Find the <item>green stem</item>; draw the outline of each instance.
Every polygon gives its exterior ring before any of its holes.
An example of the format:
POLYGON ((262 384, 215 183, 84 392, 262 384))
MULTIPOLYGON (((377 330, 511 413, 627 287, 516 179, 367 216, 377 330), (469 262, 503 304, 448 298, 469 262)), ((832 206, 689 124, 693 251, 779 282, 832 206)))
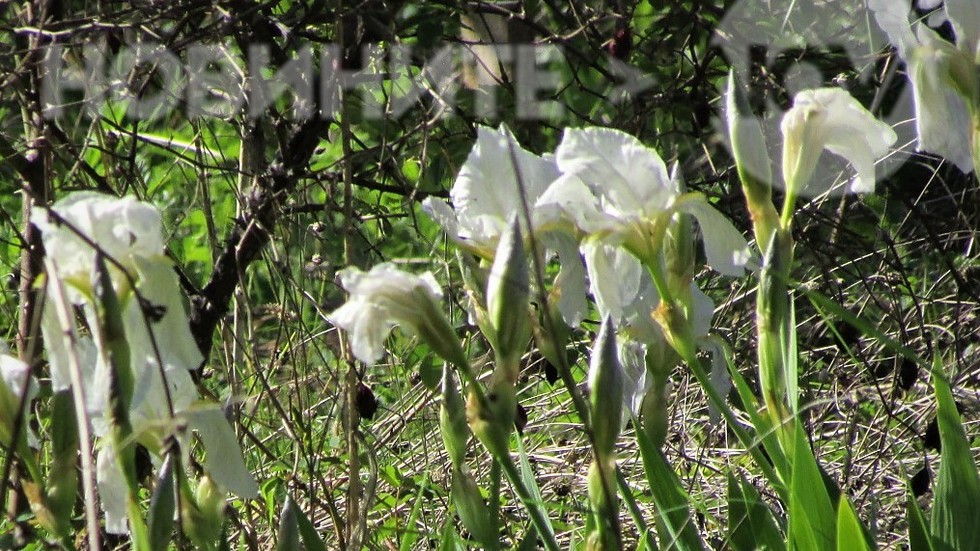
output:
POLYGON ((505 475, 524 506, 527 510, 531 520, 544 544, 545 548, 551 551, 559 551, 560 548, 551 529, 541 505, 534 497, 524 483, 516 465, 509 454, 502 457, 495 457, 496 461, 501 467, 505 475))
POLYGON ((645 543, 645 548, 651 550, 657 550, 656 542, 643 517, 643 514, 633 495, 632 491, 626 479, 621 470, 617 466, 616 473, 617 481, 619 489, 627 506, 630 515, 635 524, 637 529, 645 543))
POLYGON ((780 230, 787 230, 790 228, 797 200, 797 193, 788 191, 792 186, 788 185, 780 216, 780 230))
MULTIPOLYGON (((728 404, 711 383, 710 376, 701 363, 696 354, 696 348, 689 330, 675 330, 675 328, 663 328, 675 336, 670 341, 682 359, 689 367, 711 403, 722 415, 735 434, 740 443, 746 448, 759 468, 784 500, 788 498, 785 487, 781 479, 763 453, 756 440, 740 425, 728 404)), ((673 297, 659 268, 647 264, 646 266, 663 301, 676 308, 673 297)))
POLYGON ((493 524, 493 530, 499 534, 500 509, 501 483, 501 477, 502 473, 499 461, 493 460, 490 471, 490 500, 489 502, 490 514, 493 524))

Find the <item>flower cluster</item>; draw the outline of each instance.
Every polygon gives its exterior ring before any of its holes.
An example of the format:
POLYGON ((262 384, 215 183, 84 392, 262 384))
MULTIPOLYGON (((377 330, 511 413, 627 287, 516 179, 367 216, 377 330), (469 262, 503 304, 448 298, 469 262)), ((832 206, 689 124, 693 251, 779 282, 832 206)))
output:
MULTIPOLYGON (((676 169, 671 173, 658 153, 627 133, 605 128, 567 129, 554 154, 538 155, 524 149, 506 127, 478 127, 477 139, 452 188, 449 202, 429 197, 422 206, 457 246, 492 264, 491 277, 505 269, 497 258, 503 238, 514 221, 522 239, 532 237, 543 246, 546 258, 557 258, 561 267, 550 292, 567 326, 577 327, 589 312, 589 295, 599 315, 612 321, 627 370, 624 401, 636 415, 654 379, 645 372, 649 365, 665 359, 665 333, 655 314, 665 291, 671 294, 689 329, 688 336, 715 355, 713 381, 725 386, 724 347, 708 337, 714 304, 694 283, 694 234, 689 224, 697 222, 707 265, 725 276, 739 276, 755 263, 746 238, 702 194, 687 191, 676 169)), ((783 120, 785 180, 804 187, 824 148, 846 158, 858 173, 851 191, 871 191, 874 180, 874 164, 897 138, 891 128, 877 120, 844 90, 822 89, 801 92, 783 120)), ((382 341, 395 324, 404 325, 430 343, 442 342, 430 320, 439 317, 438 328, 449 336, 443 315, 431 314, 441 294, 430 274, 419 277, 383 264, 366 273, 351 268, 341 274, 341 282, 352 298, 329 318, 352 334, 354 354, 364 362, 376 362, 383 353, 382 341)))
MULTIPOLYGON (((646 376, 647 354, 660 354, 666 346, 662 330, 651 315, 660 303, 660 294, 648 268, 663 264, 663 243, 670 227, 687 223, 688 214, 700 225, 708 264, 724 275, 741 275, 750 259, 748 244, 739 231, 699 193, 687 193, 677 174, 670 175, 662 158, 631 135, 605 128, 568 129, 554 155, 539 156, 522 148, 508 129, 479 127, 476 142, 451 191, 452 204, 428 198, 422 206, 460 247, 489 262, 493 259, 509 222, 516 219, 521 237, 533 235, 561 265, 551 293, 566 324, 577 327, 588 313, 587 295, 591 294, 600 316, 612 319, 621 347, 637 351, 626 364, 628 384, 623 400, 636 415, 653 379, 646 376)), ((447 341, 448 330, 443 316, 434 307, 441 295, 430 274, 418 276, 382 264, 365 273, 351 267, 340 274, 341 285, 351 293, 350 300, 328 318, 351 333, 354 355, 368 363, 376 362, 383 353, 382 341, 394 325, 402 325, 431 345, 447 341)), ((685 313, 695 337, 702 340, 708 333, 714 304, 693 284, 693 265, 677 283, 688 307, 685 313)), ((506 270, 497 258, 490 276, 506 270)), ((449 349, 442 356, 456 354, 449 349)))
POLYGON ((71 390, 82 397, 96 436, 100 438, 97 475, 108 532, 126 533, 126 481, 116 460, 116 443, 109 437, 113 428, 111 368, 107 340, 100 320, 96 284, 92 282, 100 254, 106 257, 113 290, 120 304, 129 362, 120 368, 130 370, 132 390, 127 414, 133 438, 160 459, 165 454, 166 440, 175 435, 186 454, 190 435, 182 426, 199 433, 207 454, 206 468, 217 482, 243 498, 257 495, 257 484, 246 468, 234 432, 218 406, 201 402, 190 372, 200 366, 204 360, 190 332, 176 272, 164 253, 163 226, 158 209, 129 197, 120 199, 96 193, 82 192, 69 195, 46 210, 36 210, 31 220, 40 230, 48 258, 47 293, 41 326, 47 349, 54 391, 71 390), (80 309, 90 334, 84 336, 73 312, 74 307, 80 309), (74 364, 81 372, 72 374, 74 364))

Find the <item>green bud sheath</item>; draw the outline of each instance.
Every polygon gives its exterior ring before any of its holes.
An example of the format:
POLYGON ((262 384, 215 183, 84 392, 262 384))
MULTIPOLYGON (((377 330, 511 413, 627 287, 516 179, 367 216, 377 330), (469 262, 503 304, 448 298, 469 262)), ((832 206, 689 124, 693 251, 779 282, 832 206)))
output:
POLYGON ((726 116, 729 132, 729 136, 739 176, 752 220, 757 241, 761 250, 766 250, 771 235, 778 225, 779 217, 771 198, 772 174, 771 163, 762 129, 758 119, 752 113, 749 103, 742 93, 733 72, 729 76, 726 97, 726 116))
POLYGON ((603 478, 599 463, 594 460, 590 466, 588 477, 588 491, 597 530, 590 537, 587 549, 604 550, 618 550, 622 548, 616 528, 618 524, 618 502, 614 475, 616 467, 614 458, 604 462, 604 470, 607 474, 608 484, 603 485, 603 478))
POLYGON ((495 332, 494 344, 498 368, 506 369, 510 378, 516 383, 520 358, 527 346, 531 331, 528 312, 530 285, 528 261, 516 215, 500 239, 487 284, 487 301, 488 313, 495 332))
POLYGON ((54 394, 52 402, 52 462, 48 477, 47 496, 48 506, 59 528, 58 534, 67 535, 71 529, 72 511, 75 504, 79 484, 78 469, 78 455, 79 439, 71 393, 66 390, 54 394))
POLYGON ((589 379, 592 427, 596 456, 602 460, 607 460, 613 457, 614 447, 622 426, 622 418, 624 383, 624 376, 617 354, 615 331, 612 320, 607 316, 604 320, 592 351, 589 374, 589 379))
POLYGON ((220 489, 210 478, 206 477, 200 481, 192 496, 190 491, 189 482, 185 474, 178 473, 182 500, 180 510, 183 530, 185 534, 194 544, 198 549, 214 549, 221 534, 224 521, 224 511, 225 497, 220 489))
POLYGON ((476 394, 471 391, 467 400, 466 413, 471 430, 490 452, 495 457, 508 457, 510 452, 510 435, 514 428, 514 420, 516 408, 516 388, 507 375, 499 370, 493 373, 485 395, 486 403, 481 403, 476 394))

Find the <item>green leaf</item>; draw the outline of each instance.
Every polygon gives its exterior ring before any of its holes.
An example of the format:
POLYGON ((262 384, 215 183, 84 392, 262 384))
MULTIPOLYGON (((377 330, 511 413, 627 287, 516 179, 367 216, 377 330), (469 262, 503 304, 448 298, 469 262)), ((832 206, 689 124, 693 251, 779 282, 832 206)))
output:
POLYGON ((492 517, 490 509, 484 500, 481 491, 471 474, 455 467, 452 474, 452 483, 451 496, 461 521, 474 538, 481 543, 482 547, 488 549, 497 549, 499 545, 495 519, 492 517))
POLYGON ((793 474, 790 487, 790 503, 788 525, 788 540, 793 549, 820 551, 835 548, 836 517, 826 483, 804 434, 802 426, 797 422, 795 433, 795 444, 793 454, 793 474))
POLYGON ((728 498, 729 516, 728 543, 734 551, 746 550, 751 551, 762 548, 773 551, 785 549, 785 540, 770 508, 762 500, 758 491, 741 476, 737 478, 730 472, 728 478, 728 498))
POLYGON ((291 497, 287 496, 279 521, 277 537, 276 551, 295 551, 300 549, 300 538, 298 522, 296 512, 296 506, 291 497))
POLYGON ((910 490, 907 497, 907 517, 910 551, 933 551, 934 548, 928 522, 913 493, 910 490))
POLYGON ((528 460, 527 454, 521 438, 516 438, 519 457, 520 476, 525 486, 530 492, 535 507, 539 508, 541 514, 546 522, 549 535, 553 536, 555 532, 548 515, 543 506, 544 501, 536 480, 534 476, 534 472, 528 460))
POLYGON ((942 451, 935 489, 935 498, 931 518, 933 542, 936 548, 942 550, 972 549, 980 539, 980 477, 948 383, 941 375, 938 356, 933 371, 933 380, 938 407, 938 421, 942 451))
POLYGON ((172 539, 175 508, 176 504, 174 474, 174 458, 173 454, 168 454, 161 469, 150 503, 148 518, 148 535, 151 551, 161 551, 167 548, 172 539))
MULTIPOLYGON (((427 474, 419 486, 416 499, 411 512, 408 518, 405 522, 405 526, 413 526, 417 520, 421 511, 422 506, 428 493, 429 480, 427 474)), ((408 551, 413 548, 418 538, 418 531, 410 529, 405 531, 404 535, 401 539, 399 547, 399 551, 408 551)))
POLYGON ((662 454, 652 443, 643 431, 636 431, 636 434, 647 479, 652 492, 660 526, 668 533, 660 534, 661 546, 666 549, 696 550, 705 548, 690 513, 689 500, 679 479, 662 454))
MULTIPOLYGON (((328 551, 320 537, 314 525, 300 508, 294 504, 293 510, 301 538, 304 546, 307 551, 328 551)), ((291 501, 293 499, 287 498, 291 501)))
POLYGON ((439 546, 439 551, 464 551, 463 545, 453 526, 451 518, 447 517, 439 546))
POLYGON ((845 496, 839 500, 837 523, 837 549, 840 551, 869 551, 872 549, 865 536, 864 529, 853 508, 845 496))
MULTIPOLYGON (((616 475, 620 493, 625 503, 638 532, 640 533, 639 543, 637 551, 645 550, 652 551, 656 551, 657 547, 653 531, 647 525, 644 515, 636 501, 633 491, 620 468, 616 468, 616 475)), ((634 417, 634 426, 638 426, 638 423, 634 417)), ((591 519, 593 515, 588 515, 587 518, 591 519)))

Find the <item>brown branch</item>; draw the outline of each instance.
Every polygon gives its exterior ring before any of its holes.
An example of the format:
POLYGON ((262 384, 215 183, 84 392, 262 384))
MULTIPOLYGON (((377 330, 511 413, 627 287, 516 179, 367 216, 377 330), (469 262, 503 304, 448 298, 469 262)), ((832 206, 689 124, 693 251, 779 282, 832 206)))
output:
POLYGON ((301 124, 288 140, 277 161, 271 164, 267 170, 258 176, 246 200, 246 205, 242 219, 237 222, 226 240, 224 248, 217 260, 209 280, 197 295, 191 297, 191 330, 196 342, 205 358, 209 356, 212 345, 213 336, 219 322, 228 310, 230 302, 241 275, 258 256, 270 239, 270 231, 276 224, 279 212, 276 203, 295 188, 299 174, 303 172, 330 122, 314 118, 301 124))

